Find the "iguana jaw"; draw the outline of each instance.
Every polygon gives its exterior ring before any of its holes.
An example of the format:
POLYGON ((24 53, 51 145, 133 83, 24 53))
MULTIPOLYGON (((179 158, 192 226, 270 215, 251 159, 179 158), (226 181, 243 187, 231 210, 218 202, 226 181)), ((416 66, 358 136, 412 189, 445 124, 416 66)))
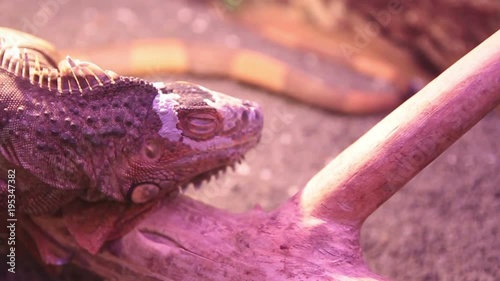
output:
POLYGON ((214 176, 217 177, 221 174, 225 173, 228 167, 230 167, 234 170, 237 163, 241 163, 243 159, 243 157, 238 160, 236 160, 232 162, 227 165, 225 165, 218 167, 212 169, 201 173, 195 176, 188 181, 179 185, 178 186, 181 191, 185 189, 191 184, 196 188, 200 188, 204 181, 209 182, 214 176))

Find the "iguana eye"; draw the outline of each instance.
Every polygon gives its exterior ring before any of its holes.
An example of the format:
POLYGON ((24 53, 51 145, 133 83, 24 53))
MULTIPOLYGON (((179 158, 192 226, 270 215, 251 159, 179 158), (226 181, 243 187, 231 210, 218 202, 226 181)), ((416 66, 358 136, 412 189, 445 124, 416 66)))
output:
POLYGON ((183 130, 183 134, 188 137, 193 139, 202 140, 208 139, 214 136, 218 132, 220 127, 220 123, 217 117, 211 114, 207 113, 193 113, 186 116, 181 122, 181 129, 183 130))
POLYGON ((144 184, 139 184, 133 187, 132 192, 131 190, 130 197, 131 201, 138 204, 143 203, 150 201, 157 196, 160 190, 160 189, 157 185, 150 183, 142 183, 144 184))

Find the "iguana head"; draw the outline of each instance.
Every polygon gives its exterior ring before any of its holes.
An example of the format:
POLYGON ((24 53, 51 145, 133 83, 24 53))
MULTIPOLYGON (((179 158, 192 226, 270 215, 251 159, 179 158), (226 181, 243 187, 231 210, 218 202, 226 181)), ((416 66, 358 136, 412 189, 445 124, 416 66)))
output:
POLYGON ((198 187, 203 180, 208 180, 212 176, 241 160, 246 152, 258 143, 263 124, 263 115, 257 104, 228 96, 191 83, 183 82, 153 84, 159 90, 152 103, 152 109, 148 117, 150 123, 156 123, 155 118, 159 120, 160 127, 144 138, 139 148, 127 158, 127 170, 123 178, 125 182, 123 186, 122 194, 126 194, 128 198, 137 203, 148 201, 162 190, 182 189, 191 183, 198 187))
MULTIPOLYGON (((191 182, 197 184, 241 160, 246 152, 258 143, 263 124, 262 113, 256 104, 227 96, 200 86, 184 82, 166 83, 153 83, 137 78, 120 76, 111 71, 101 69, 94 64, 69 58, 60 62, 57 69, 50 69, 40 64, 37 55, 33 59, 28 51, 13 47, 0 50, 0 62, 10 67, 0 69, 7 82, 0 85, 6 92, 7 98, 4 110, 9 123, 2 131, 15 132, 4 150, 16 152, 6 154, 7 159, 27 171, 39 180, 62 192, 79 191, 79 196, 88 201, 96 201, 104 198, 142 203, 159 197, 162 193, 182 189, 191 182)), ((44 199, 38 204, 30 204, 33 210, 57 209, 53 204, 46 204, 44 199)))
MULTIPOLYGON (((120 76, 111 71, 101 69, 95 64, 66 58, 56 66, 57 56, 53 47, 41 39, 15 31, 0 28, 0 162, 8 163, 8 169, 16 169, 20 211, 29 214, 49 213, 60 209, 67 229, 80 246, 95 254, 106 240, 119 236, 156 204, 123 204, 123 200, 141 203, 150 201, 169 191, 176 191, 191 182, 197 184, 238 161, 259 141, 263 123, 262 113, 257 105, 221 94, 193 84, 185 83, 151 83, 138 78, 120 76), (100 199, 114 199, 115 201, 88 202, 100 199)), ((47 241, 34 239, 46 261, 59 264, 65 260, 56 259, 57 255, 45 246, 47 241)))

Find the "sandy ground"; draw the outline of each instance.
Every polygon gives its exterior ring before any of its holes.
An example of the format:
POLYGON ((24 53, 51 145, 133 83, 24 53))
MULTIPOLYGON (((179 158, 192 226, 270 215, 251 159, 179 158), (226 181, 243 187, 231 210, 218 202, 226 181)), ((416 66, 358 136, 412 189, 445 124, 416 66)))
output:
MULTIPOLYGON (((500 114, 490 114, 371 216, 363 227, 362 238, 366 260, 374 271, 393 280, 470 280, 491 281, 500 280, 500 236, 499 232, 500 214, 500 114)), ((203 79, 195 77, 177 77, 165 75, 154 79, 171 80, 188 80, 222 92, 259 102, 264 108, 266 118, 265 139, 238 169, 199 191, 189 191, 194 196, 219 207, 241 212, 258 204, 266 209, 274 208, 300 189, 318 170, 380 120, 384 116, 356 117, 335 115, 228 80, 203 79)), ((222 42, 239 42, 270 54, 283 53, 292 64, 302 63, 308 54, 296 53, 245 35, 233 27, 213 23, 214 15, 175 1, 144 1, 140 4, 120 1, 96 1, 52 0, 34 1, 0 1, 0 25, 31 31, 61 47, 87 47, 97 44, 116 42, 124 43, 133 38, 160 36, 172 36, 222 42), (38 18, 41 8, 49 4, 55 5, 53 14, 45 18, 38 18)), ((49 278, 30 264, 24 270, 9 280, 91 280, 77 271, 68 271, 59 278, 49 278)), ((318 66, 317 75, 335 75, 318 66)))

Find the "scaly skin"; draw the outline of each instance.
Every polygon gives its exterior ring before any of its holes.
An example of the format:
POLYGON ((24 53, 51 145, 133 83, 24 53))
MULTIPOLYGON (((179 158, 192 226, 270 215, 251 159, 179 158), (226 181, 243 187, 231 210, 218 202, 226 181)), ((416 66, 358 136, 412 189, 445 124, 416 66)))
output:
MULTIPOLYGON (((107 200, 122 202, 143 203, 153 201, 166 193, 174 192, 192 182, 197 183, 241 159, 246 152, 257 144, 263 124, 261 111, 256 104, 230 97, 190 83, 178 82, 169 84, 148 82, 137 78, 120 76, 113 72, 104 70, 94 64, 68 58, 60 62, 57 69, 53 55, 55 49, 46 41, 12 30, 0 29, 0 195, 2 204, 6 203, 8 170, 15 170, 15 179, 17 191, 16 206, 18 212, 33 215, 52 213, 78 200, 88 202, 107 200)), ((108 228, 107 233, 114 231, 108 228)))

